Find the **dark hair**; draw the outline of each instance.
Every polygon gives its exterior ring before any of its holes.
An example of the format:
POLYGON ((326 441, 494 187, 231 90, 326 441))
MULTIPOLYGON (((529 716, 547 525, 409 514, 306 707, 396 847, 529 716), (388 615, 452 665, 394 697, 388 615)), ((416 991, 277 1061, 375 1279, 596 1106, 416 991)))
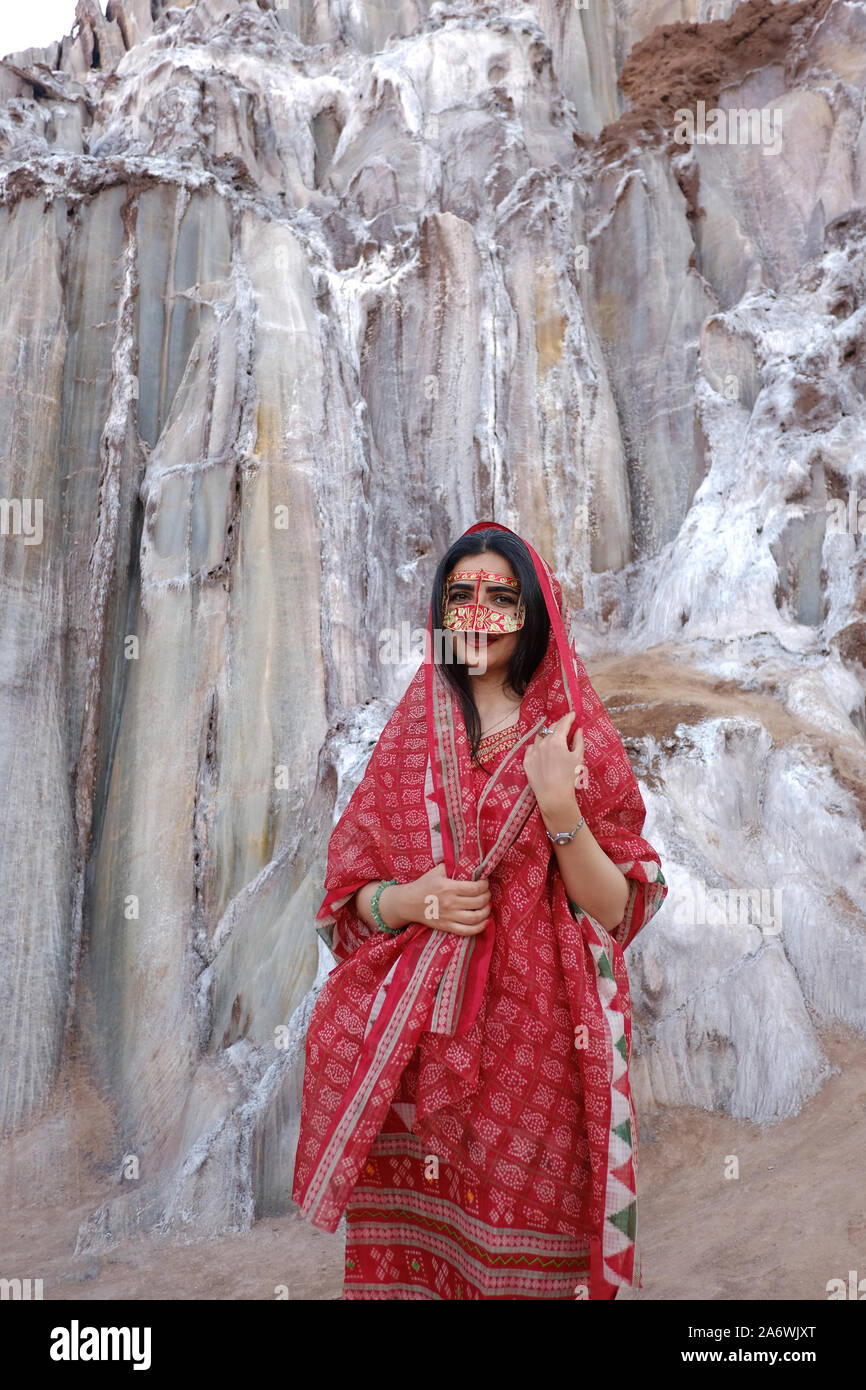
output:
MULTIPOLYGON (((445 578, 462 558, 488 551, 496 552, 508 560, 520 583, 525 609, 525 619, 509 663, 506 683, 522 697, 534 672, 545 653, 549 641, 550 620, 546 604, 530 553, 520 537, 495 529, 484 529, 464 536, 454 542, 438 565, 434 578, 432 596, 433 628, 440 627, 445 578)), ((470 748, 470 757, 475 758, 481 738, 481 724, 471 687, 471 677, 464 662, 437 662, 440 671, 455 690, 463 711, 470 748)), ((440 646, 434 642, 434 662, 440 646)))

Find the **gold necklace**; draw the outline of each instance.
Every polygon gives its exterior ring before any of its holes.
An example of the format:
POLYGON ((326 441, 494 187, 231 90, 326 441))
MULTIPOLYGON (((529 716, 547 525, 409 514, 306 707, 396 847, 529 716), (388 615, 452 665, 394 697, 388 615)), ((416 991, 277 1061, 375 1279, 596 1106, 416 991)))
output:
POLYGON ((485 731, 482 732, 481 737, 485 738, 507 719, 508 719, 513 711, 510 712, 504 716, 498 721, 492 725, 485 731))

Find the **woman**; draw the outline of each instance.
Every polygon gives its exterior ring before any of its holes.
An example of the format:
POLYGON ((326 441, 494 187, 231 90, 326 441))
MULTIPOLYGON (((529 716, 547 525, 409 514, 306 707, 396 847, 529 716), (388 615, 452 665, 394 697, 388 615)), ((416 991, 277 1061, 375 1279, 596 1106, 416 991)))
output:
POLYGON ((309 1028, 293 1196, 313 1224, 333 1232, 345 1210, 347 1229, 344 1299, 604 1299, 641 1280, 636 1251, 636 1127, 629 1090, 630 1004, 623 950, 657 910, 667 892, 658 855, 640 835, 646 812, 627 754, 568 637, 571 623, 559 583, 532 547, 507 528, 488 521, 471 526, 446 554, 435 573, 424 661, 385 727, 365 772, 332 834, 319 930, 338 961, 316 1002, 309 1028))

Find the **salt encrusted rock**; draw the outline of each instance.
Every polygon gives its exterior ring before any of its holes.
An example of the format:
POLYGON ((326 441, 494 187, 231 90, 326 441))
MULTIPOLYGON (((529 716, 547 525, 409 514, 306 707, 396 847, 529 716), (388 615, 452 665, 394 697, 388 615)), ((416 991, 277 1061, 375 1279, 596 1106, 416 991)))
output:
POLYGON ((794 1114, 828 1074, 819 1034, 827 1021, 866 1027, 864 820, 864 420, 863 7, 837 1, 689 3, 673 25, 662 2, 470 4, 109 0, 79 0, 73 33, 0 62, 0 494, 41 530, 3 535, 0 636, 0 762, 4 792, 0 1119, 12 1180, 61 1190, 83 1166, 117 1185, 80 1233, 82 1251, 139 1226, 209 1234, 288 1207, 306 1020, 331 961, 314 932, 328 833, 417 662, 435 562, 457 533, 487 514, 525 533, 561 576, 577 618, 577 642, 640 775, 671 898, 631 950, 637 1108, 694 1103, 764 1122, 794 1114), (779 111, 781 145, 677 143, 674 108, 779 111))

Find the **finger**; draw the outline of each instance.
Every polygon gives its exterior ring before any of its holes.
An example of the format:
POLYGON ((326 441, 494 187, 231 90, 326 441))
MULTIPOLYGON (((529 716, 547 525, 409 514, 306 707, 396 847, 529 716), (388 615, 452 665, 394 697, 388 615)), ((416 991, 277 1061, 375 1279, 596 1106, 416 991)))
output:
POLYGON ((582 726, 578 725, 572 739, 569 739, 569 745, 570 751, 577 752, 582 752, 583 748, 583 739, 582 726))
POLYGON ((563 739, 567 744, 568 736, 568 732, 571 722, 576 716, 576 711, 570 711, 557 720, 553 727, 555 736, 561 735, 563 739))
POLYGON ((455 924, 463 935, 471 935, 480 934, 484 929, 487 919, 487 913, 480 921, 466 923, 456 920, 455 924))
POLYGON ((451 910, 457 915, 467 912, 477 912, 483 910, 489 910, 490 904, 490 898, 489 893, 470 897, 462 896, 457 899, 451 899, 451 910))
MULTIPOLYGON (((463 896, 458 899, 450 899, 451 910, 454 914, 459 915, 465 912, 475 912, 489 908, 490 900, 490 895, 486 893, 471 897, 463 896)), ((447 913, 448 909, 442 909, 447 913)))
POLYGON ((432 922, 431 926, 440 931, 462 936, 477 934, 483 930, 486 918, 474 923, 465 923, 456 918, 451 917, 432 922))
POLYGON ((462 898, 459 902, 453 903, 452 910, 445 915, 453 916, 458 918, 467 913, 475 914, 480 911, 489 911, 490 905, 489 893, 473 899, 462 898))
POLYGON ((464 900, 454 905, 450 912, 444 914, 459 919, 469 914, 474 915, 482 911, 489 911, 489 900, 480 899, 476 902, 469 902, 464 900))

